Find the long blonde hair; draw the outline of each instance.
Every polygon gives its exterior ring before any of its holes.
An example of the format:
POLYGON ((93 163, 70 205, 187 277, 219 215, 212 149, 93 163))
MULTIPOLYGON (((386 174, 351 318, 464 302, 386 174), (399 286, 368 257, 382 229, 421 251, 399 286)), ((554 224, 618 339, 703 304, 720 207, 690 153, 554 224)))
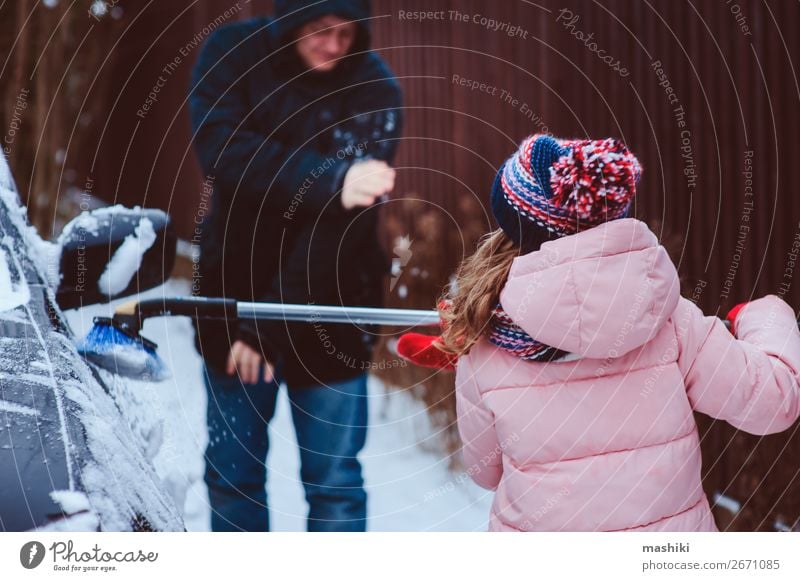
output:
POLYGON ((456 273, 455 281, 445 293, 440 302, 440 314, 442 321, 443 332, 437 346, 446 352, 460 356, 468 353, 472 346, 488 331, 493 312, 499 300, 499 296, 508 276, 513 259, 520 255, 520 249, 500 228, 484 236, 474 254, 462 262, 456 273))

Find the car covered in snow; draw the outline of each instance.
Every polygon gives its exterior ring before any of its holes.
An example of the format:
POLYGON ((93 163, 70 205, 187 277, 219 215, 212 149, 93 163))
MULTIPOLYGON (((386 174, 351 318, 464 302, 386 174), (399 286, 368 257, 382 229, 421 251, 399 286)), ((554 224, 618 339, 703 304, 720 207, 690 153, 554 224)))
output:
POLYGON ((135 293, 160 284, 169 274, 175 255, 175 238, 166 215, 158 210, 112 208, 86 213, 67 225, 57 243, 44 242, 28 222, 5 157, 0 154, 0 531, 49 530, 184 530, 181 513, 161 483, 138 438, 132 430, 98 370, 78 354, 76 339, 62 311, 135 293))

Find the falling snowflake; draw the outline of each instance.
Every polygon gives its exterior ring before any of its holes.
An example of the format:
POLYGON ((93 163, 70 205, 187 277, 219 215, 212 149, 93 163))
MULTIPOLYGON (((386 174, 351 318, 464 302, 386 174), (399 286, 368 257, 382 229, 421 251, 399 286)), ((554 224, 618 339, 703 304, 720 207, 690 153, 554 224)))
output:
MULTIPOLYGON (((105 1, 101 0, 95 0, 92 4, 90 9, 93 16, 99 18, 105 16, 108 12, 108 7, 105 1)), ((59 0, 50 0, 56 2, 59 0)))

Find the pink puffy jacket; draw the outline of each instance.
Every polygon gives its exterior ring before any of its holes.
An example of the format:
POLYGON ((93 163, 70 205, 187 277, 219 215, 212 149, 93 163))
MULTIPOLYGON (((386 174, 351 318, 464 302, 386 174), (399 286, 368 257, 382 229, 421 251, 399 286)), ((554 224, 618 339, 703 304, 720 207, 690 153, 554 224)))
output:
POLYGON ((468 472, 479 485, 496 491, 490 519, 490 531, 717 531, 701 482, 701 459, 698 432, 691 410, 702 412, 753 434, 769 434, 788 429, 800 415, 800 334, 792 307, 771 295, 748 304, 737 317, 735 339, 717 317, 705 317, 694 303, 680 297, 677 272, 663 247, 643 222, 624 218, 572 236, 545 243, 540 250, 515 259, 500 299, 509 316, 533 338, 571 353, 568 359, 553 363, 526 362, 481 339, 457 364, 458 423, 468 472))

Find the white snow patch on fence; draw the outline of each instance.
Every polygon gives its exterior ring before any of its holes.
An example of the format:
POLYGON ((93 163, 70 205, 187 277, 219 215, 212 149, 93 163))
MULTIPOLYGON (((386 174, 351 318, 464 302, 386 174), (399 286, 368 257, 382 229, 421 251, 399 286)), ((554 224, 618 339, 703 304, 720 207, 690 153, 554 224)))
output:
POLYGON ((727 510, 733 514, 738 514, 741 509, 741 503, 738 501, 719 492, 715 492, 713 499, 713 504, 727 510))

